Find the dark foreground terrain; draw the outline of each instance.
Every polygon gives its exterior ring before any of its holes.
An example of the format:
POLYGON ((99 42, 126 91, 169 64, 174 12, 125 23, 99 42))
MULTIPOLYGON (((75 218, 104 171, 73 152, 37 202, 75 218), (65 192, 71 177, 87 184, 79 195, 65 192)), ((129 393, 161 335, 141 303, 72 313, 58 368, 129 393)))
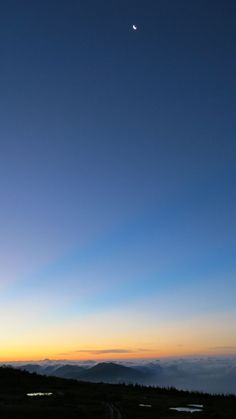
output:
POLYGON ((0 418, 32 419, 37 418, 44 419, 51 418, 106 419, 158 419, 193 418, 236 419, 236 396, 215 396, 198 393, 179 391, 172 388, 165 389, 131 385, 98 384, 37 375, 3 366, 0 370, 0 418), (169 410, 174 407, 188 407, 188 405, 203 405, 202 411, 192 413, 169 410), (50 395, 28 396, 27 393, 53 393, 50 395))

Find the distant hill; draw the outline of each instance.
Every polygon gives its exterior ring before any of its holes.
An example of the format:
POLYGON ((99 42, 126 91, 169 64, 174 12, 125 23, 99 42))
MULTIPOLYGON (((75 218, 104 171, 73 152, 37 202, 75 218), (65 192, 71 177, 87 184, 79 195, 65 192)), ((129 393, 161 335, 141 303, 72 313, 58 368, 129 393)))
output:
POLYGON ((104 363, 99 363, 94 366, 88 368, 80 366, 74 365, 67 365, 42 366, 35 364, 26 364, 21 366, 20 369, 30 372, 35 372, 42 375, 47 375, 59 377, 64 378, 68 378, 86 381, 95 382, 118 383, 133 383, 146 384, 150 382, 150 378, 152 373, 148 368, 141 370, 137 368, 130 367, 124 366, 120 364, 109 362, 102 362, 104 363))
POLYGON ((25 370, 31 373, 36 373, 40 374, 42 370, 42 366, 37 364, 27 364, 21 367, 18 368, 24 370, 25 370))
POLYGON ((81 379, 88 381, 96 382, 119 383, 142 383, 145 381, 146 375, 145 373, 139 371, 134 368, 132 368, 118 364, 110 362, 111 363, 107 363, 103 362, 105 363, 100 363, 82 372, 81 379))
POLYGON ((66 378, 77 379, 81 378, 83 373, 86 369, 84 367, 73 365, 64 365, 57 368, 49 372, 47 369, 47 373, 48 375, 52 375, 57 377, 66 378))

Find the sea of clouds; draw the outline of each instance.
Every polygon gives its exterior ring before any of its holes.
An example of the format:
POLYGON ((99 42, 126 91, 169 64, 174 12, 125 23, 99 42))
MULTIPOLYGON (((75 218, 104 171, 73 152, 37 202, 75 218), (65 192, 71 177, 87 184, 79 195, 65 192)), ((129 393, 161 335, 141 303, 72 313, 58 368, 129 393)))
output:
MULTIPOLYGON (((236 394, 236 355, 229 357, 212 357, 180 358, 145 360, 120 360, 112 361, 118 364, 132 368, 135 372, 139 371, 145 377, 139 384, 167 387, 175 387, 179 389, 206 392, 216 394, 224 393, 225 394, 236 394)), ((31 369, 25 368, 32 372, 44 373, 44 369, 49 371, 50 367, 52 372, 48 375, 53 375, 53 368, 57 368, 64 365, 79 366, 89 369, 100 362, 95 360, 81 361, 71 361, 65 360, 55 361, 47 359, 36 363, 28 361, 31 369), (40 368, 40 372, 31 368, 37 364, 40 368)), ((22 367, 22 362, 15 363, 10 363, 15 367, 22 367)), ((118 379, 122 380, 122 376, 118 379)))

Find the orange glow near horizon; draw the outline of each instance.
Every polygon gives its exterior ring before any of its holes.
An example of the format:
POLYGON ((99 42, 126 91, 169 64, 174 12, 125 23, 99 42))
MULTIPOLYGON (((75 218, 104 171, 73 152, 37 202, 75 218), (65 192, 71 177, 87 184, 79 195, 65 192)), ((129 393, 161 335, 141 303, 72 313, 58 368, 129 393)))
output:
POLYGON ((66 360, 71 361, 83 361, 92 360, 97 362, 126 360, 149 359, 173 358, 199 356, 231 356, 236 355, 234 350, 229 347, 228 350, 207 349, 202 347, 194 348, 181 348, 174 350, 170 347, 165 349, 167 350, 132 351, 124 353, 118 351, 113 353, 106 350, 99 349, 97 350, 91 350, 79 352, 78 351, 58 354, 51 350, 40 351, 35 349, 30 352, 22 351, 9 350, 7 356, 1 356, 0 362, 14 362, 37 361, 41 361, 47 359, 49 360, 60 361, 66 360))
POLYGON ((121 314, 113 310, 108 317, 106 312, 88 316, 82 320, 77 319, 69 320, 63 323, 38 327, 36 331, 29 333, 30 328, 20 329, 21 320, 14 316, 11 325, 10 320, 3 325, 3 337, 0 350, 0 362, 29 361, 35 361, 44 359, 80 361, 91 359, 97 361, 146 358, 154 359, 172 357, 235 355, 236 339, 233 329, 236 320, 234 312, 225 313, 220 315, 211 315, 182 320, 157 322, 153 314, 137 311, 134 306, 121 314))

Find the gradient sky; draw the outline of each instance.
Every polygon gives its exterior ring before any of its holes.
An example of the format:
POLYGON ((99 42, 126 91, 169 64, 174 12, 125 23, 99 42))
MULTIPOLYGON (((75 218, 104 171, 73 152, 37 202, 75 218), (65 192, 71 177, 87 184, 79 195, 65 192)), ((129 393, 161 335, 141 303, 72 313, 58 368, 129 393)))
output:
POLYGON ((236 2, 228 0, 0 0, 0 320, 0 360, 40 359, 44 358, 97 359, 170 356, 204 354, 236 354, 236 220, 236 158, 236 24, 236 2), (132 30, 132 24, 137 24, 138 31, 132 30))

